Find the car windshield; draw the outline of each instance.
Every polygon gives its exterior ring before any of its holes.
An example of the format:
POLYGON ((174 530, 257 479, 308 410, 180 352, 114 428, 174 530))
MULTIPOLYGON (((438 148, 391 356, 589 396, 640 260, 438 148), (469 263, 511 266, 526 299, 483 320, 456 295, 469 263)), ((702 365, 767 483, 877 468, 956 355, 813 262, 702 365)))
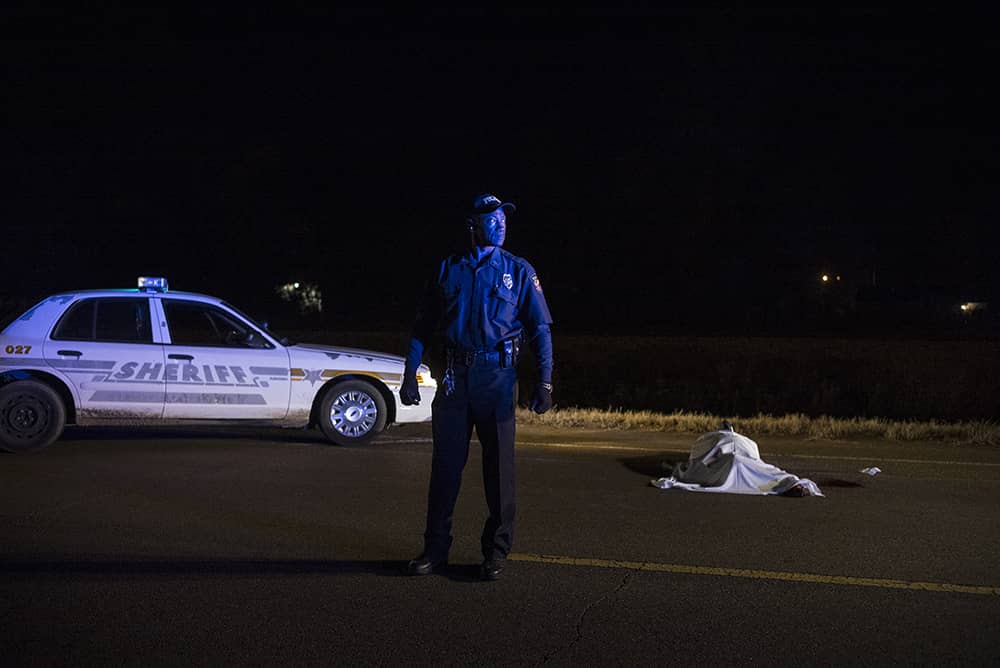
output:
POLYGON ((275 339, 282 345, 286 346, 293 345, 294 341, 269 328, 266 321, 261 321, 247 314, 243 311, 230 303, 222 301, 225 306, 262 331, 266 332, 275 339))

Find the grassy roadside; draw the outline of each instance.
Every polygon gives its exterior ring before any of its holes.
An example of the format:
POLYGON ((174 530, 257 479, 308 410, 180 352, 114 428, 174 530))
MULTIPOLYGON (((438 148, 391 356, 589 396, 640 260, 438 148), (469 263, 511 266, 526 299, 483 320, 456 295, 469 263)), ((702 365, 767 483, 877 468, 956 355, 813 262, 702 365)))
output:
POLYGON ((724 419, 729 420, 738 432, 760 435, 791 436, 809 439, 879 439, 889 441, 935 441, 954 444, 990 446, 1000 445, 1000 425, 990 421, 977 421, 948 423, 936 421, 892 421, 879 418, 856 418, 844 419, 825 416, 811 417, 801 414, 792 414, 777 416, 760 414, 750 417, 721 416, 688 412, 658 413, 650 411, 604 410, 584 408, 557 408, 543 415, 538 415, 525 408, 518 408, 517 420, 521 424, 544 425, 557 428, 578 428, 600 430, 618 430, 699 434, 717 429, 724 419))

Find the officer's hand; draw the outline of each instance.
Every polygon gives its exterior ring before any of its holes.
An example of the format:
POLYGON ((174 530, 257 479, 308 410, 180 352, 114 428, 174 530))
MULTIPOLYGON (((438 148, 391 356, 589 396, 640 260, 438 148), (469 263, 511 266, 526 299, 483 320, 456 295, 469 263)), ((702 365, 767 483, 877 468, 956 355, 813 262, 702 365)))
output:
POLYGON ((420 395, 417 380, 415 374, 405 374, 399 392, 401 402, 405 405, 419 405, 420 401, 420 395))
POLYGON ((530 404, 530 409, 538 414, 542 414, 548 411, 552 406, 552 385, 544 383, 537 383, 534 395, 530 404))

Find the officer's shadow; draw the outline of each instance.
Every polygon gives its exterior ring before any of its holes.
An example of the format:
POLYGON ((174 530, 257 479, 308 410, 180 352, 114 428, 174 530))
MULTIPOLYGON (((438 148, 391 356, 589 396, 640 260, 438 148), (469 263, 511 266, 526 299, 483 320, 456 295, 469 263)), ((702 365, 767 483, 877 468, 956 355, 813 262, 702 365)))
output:
POLYGON ((670 476, 676 464, 687 461, 687 457, 683 457, 673 452, 666 452, 662 454, 621 458, 617 459, 624 467, 633 472, 641 474, 645 477, 657 478, 670 476))
MULTIPOLYGON (((139 559, 133 558, 123 559, 115 554, 89 559, 43 560, 10 560, 0 564, 0 576, 19 574, 49 574, 63 576, 81 575, 146 576, 178 575, 189 576, 241 577, 254 576, 342 575, 364 574, 385 577, 414 577, 407 572, 408 561, 382 560, 288 559, 191 559, 183 558, 139 559)), ((433 573, 458 582, 478 581, 479 564, 456 564, 438 570, 433 573)))
MULTIPOLYGON (((444 577, 451 581, 461 583, 482 582, 480 575, 480 564, 476 563, 468 564, 452 564, 436 569, 430 576, 444 577)), ((407 563, 403 563, 401 572, 407 577, 417 577, 409 574, 406 570, 407 563)))
POLYGON ((480 563, 453 563, 435 568, 433 572, 427 575, 419 576, 411 574, 408 568, 409 560, 394 562, 384 562, 387 567, 374 574, 390 577, 395 576, 418 579, 423 578, 442 577, 453 582, 463 583, 474 582, 481 582, 480 571, 480 563))
POLYGON ((408 568, 409 560, 399 561, 340 561, 316 562, 321 565, 320 571, 343 574, 362 573, 384 577, 424 578, 433 577, 442 577, 453 582, 462 583, 479 583, 483 581, 480 575, 481 564, 477 563, 450 563, 444 566, 439 566, 429 575, 417 576, 410 573, 408 568))

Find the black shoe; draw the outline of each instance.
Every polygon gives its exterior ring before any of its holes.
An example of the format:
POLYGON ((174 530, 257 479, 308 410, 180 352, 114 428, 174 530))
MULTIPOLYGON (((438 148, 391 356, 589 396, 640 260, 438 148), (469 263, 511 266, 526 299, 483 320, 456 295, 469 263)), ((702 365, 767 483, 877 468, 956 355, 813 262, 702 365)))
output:
POLYGON ((480 576, 482 580, 493 581, 498 580, 502 575, 505 565, 505 560, 501 559, 487 559, 482 563, 480 571, 480 576))
POLYGON ((422 554, 409 562, 407 566, 407 572, 411 575, 421 576, 430 574, 438 568, 447 565, 447 558, 436 559, 428 556, 426 554, 422 554))

